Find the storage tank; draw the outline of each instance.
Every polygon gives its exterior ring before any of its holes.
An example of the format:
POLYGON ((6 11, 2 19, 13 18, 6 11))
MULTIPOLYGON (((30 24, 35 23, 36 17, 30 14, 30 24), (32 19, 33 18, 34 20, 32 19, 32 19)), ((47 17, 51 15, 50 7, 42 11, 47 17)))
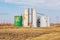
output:
POLYGON ((37 21, 36 16, 37 18, 36 14, 36 10, 32 8, 31 7, 32 15, 32 27, 37 27, 37 21))
POLYGON ((40 16, 40 27, 47 27, 47 23, 46 16, 40 16))
POLYGON ((28 26, 29 18, 28 20, 29 16, 28 11, 30 9, 25 9, 23 16, 23 27, 28 27, 28 26))
POLYGON ((47 27, 50 27, 50 19, 47 15, 47 27))
POLYGON ((48 16, 40 16, 40 27, 50 27, 49 18, 48 16))
POLYGON ((14 27, 21 27, 22 25, 22 16, 15 16, 14 19, 14 27))
POLYGON ((29 26, 32 27, 32 15, 31 8, 29 8, 29 26))

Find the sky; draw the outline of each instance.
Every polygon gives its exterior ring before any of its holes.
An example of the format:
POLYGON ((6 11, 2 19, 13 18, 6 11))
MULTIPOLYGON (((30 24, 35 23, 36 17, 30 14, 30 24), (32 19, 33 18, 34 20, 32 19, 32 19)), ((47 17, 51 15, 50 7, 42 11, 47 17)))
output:
MULTIPOLYGON (((60 0, 0 0, 0 23, 3 23, 3 22, 13 23, 14 22, 14 16, 19 15, 19 16, 24 13, 24 11, 26 8, 35 8, 36 9, 36 12, 42 13, 50 17, 50 21, 51 23, 56 23, 57 22, 57 19, 60 20, 60 0), (58 16, 56 17, 56 16, 58 16), (59 17, 57 18, 57 17, 59 17), (58 18, 59 18, 59 19, 58 18)), ((60 22, 60 21, 59 22, 60 22)))

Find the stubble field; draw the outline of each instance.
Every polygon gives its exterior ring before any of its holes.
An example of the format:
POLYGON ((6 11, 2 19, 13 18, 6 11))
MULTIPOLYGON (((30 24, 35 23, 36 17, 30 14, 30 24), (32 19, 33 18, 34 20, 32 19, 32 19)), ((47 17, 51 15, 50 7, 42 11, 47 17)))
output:
POLYGON ((53 23, 50 28, 40 28, 42 27, 34 28, 26 28, 22 27, 18 28, 14 28, 14 26, 10 24, 8 26, 7 24, 5 25, 6 24, 2 25, 0 23, 0 40, 60 40, 60 24, 55 25, 57 24, 54 25, 53 23))
POLYGON ((3 28, 2 30, 2 26, 0 26, 0 40, 60 40, 60 27, 56 28, 51 27, 53 28, 22 28, 24 27, 17 28, 13 28, 13 27, 12 25, 11 28, 9 28, 7 27, 11 27, 9 26, 4 26, 3 28), (6 27, 5 29, 4 27, 5 27, 6 27))

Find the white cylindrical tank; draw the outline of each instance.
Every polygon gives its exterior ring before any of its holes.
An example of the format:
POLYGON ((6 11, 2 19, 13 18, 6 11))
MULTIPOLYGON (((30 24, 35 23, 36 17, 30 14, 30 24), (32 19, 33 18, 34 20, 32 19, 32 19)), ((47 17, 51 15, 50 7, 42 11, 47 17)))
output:
POLYGON ((36 10, 32 8, 31 12, 32 10, 32 27, 37 27, 37 21, 36 16, 37 18, 36 14, 36 10))
POLYGON ((46 16, 41 16, 40 19, 40 27, 46 27, 47 26, 46 23, 46 16))
POLYGON ((49 18, 48 16, 41 16, 40 19, 40 27, 50 27, 49 18))
POLYGON ((23 27, 28 27, 28 9, 25 9, 23 16, 23 27))
POLYGON ((32 19, 31 8, 29 8, 29 26, 32 27, 32 19))
POLYGON ((46 16, 41 16, 40 19, 40 27, 47 27, 46 18, 46 16))
POLYGON ((50 27, 50 19, 47 15, 47 27, 50 27))

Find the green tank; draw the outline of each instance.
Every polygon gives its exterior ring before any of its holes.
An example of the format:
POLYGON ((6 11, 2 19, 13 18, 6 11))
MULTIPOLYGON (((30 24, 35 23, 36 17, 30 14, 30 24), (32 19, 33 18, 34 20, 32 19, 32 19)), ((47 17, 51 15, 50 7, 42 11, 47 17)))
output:
POLYGON ((14 19, 14 27, 21 27, 22 25, 22 16, 15 16, 14 19))

